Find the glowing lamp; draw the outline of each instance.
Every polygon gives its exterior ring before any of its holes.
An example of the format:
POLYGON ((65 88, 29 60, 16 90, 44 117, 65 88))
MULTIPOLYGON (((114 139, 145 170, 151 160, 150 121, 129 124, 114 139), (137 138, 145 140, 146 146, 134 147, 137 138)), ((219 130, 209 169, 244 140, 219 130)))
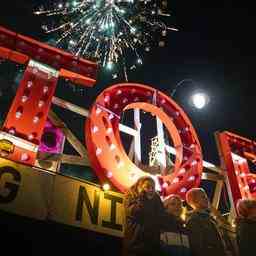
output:
POLYGON ((193 95, 192 96, 191 100, 194 107, 198 109, 202 109, 207 105, 209 101, 209 97, 204 93, 199 92, 201 93, 196 93, 193 95))
POLYGON ((110 185, 107 183, 105 183, 105 185, 104 183, 102 187, 104 191, 109 191, 110 189, 110 185))

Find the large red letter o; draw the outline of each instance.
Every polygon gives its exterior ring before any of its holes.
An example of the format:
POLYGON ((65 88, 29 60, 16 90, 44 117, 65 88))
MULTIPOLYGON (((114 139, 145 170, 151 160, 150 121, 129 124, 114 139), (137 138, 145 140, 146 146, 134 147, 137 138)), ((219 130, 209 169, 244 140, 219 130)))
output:
POLYGON ((176 156, 174 169, 171 174, 154 176, 155 180, 159 181, 161 188, 161 194, 164 196, 171 194, 178 194, 184 199, 187 190, 200 184, 202 169, 202 156, 200 144, 194 129, 188 118, 182 109, 169 97, 153 88, 144 85, 127 83, 128 84, 119 84, 105 89, 97 98, 90 111, 90 115, 86 122, 86 142, 91 164, 101 181, 109 180, 116 187, 123 192, 134 183, 137 178, 148 174, 137 167, 128 157, 122 145, 118 127, 121 113, 125 110, 133 108, 138 108, 156 115, 165 125, 173 141, 174 146, 176 150, 176 156))

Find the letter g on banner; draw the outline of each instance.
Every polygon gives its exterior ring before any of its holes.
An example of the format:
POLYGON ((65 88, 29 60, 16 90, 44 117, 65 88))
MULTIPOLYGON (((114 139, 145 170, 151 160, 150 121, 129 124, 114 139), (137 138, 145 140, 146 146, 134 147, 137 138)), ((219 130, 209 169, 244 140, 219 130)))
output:
POLYGON ((161 195, 166 196, 170 194, 178 194, 184 199, 187 190, 191 188, 199 186, 201 178, 202 168, 202 154, 200 144, 195 131, 189 119, 184 112, 171 98, 159 91, 151 87, 139 84, 126 83, 112 86, 104 90, 97 98, 90 111, 90 117, 87 119, 85 131, 86 135, 86 143, 92 167, 102 182, 108 180, 117 188, 124 193, 140 176, 149 175, 154 178, 161 190, 161 195), (153 175, 145 172, 137 167, 128 157, 122 145, 118 128, 120 117, 123 111, 130 109, 140 109, 150 113, 158 117, 163 123, 167 129, 170 137, 172 139, 176 153, 174 168, 171 172, 166 171, 167 174, 153 175))
MULTIPOLYGON (((7 189, 8 191, 9 192, 5 195, 2 195, 0 192, 0 204, 6 204, 11 202, 16 198, 18 191, 19 185, 10 182, 6 182, 4 188, 2 189, 7 189)), ((13 181, 17 183, 19 183, 21 180, 21 176, 19 172, 17 170, 10 166, 3 166, 5 167, 0 167, 0 182, 4 175, 7 174, 11 175, 13 177, 13 181)))

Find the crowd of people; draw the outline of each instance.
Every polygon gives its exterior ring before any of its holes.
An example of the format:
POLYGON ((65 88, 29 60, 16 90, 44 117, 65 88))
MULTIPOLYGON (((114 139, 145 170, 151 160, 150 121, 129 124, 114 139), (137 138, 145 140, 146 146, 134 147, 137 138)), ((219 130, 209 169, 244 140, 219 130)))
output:
POLYGON ((129 190, 126 194, 124 202, 125 214, 125 224, 123 244, 123 256, 206 256, 227 256, 231 255, 248 256, 253 252, 253 242, 256 241, 256 201, 248 199, 239 200, 237 204, 237 210, 238 216, 236 220, 236 230, 237 248, 236 253, 229 250, 225 237, 218 223, 217 219, 213 216, 210 203, 206 192, 201 188, 193 188, 188 191, 186 195, 186 203, 192 210, 188 213, 184 213, 183 200, 177 195, 170 195, 162 201, 155 189, 155 182, 151 177, 146 176, 140 178, 129 190))

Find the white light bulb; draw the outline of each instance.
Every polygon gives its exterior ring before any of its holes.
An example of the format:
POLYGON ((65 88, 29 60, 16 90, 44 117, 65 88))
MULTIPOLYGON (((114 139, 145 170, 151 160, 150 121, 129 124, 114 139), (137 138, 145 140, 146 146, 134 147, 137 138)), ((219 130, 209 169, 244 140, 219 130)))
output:
POLYGON ((27 83, 27 87, 30 88, 32 87, 33 83, 32 81, 28 81, 27 83))
POLYGON ((109 127, 106 132, 108 134, 112 133, 113 131, 114 130, 110 127, 109 127))
POLYGON ((103 111, 99 108, 97 108, 96 111, 96 115, 98 115, 103 111))
POLYGON ((178 179, 177 177, 173 179, 172 183, 178 183, 179 181, 179 177, 178 179))
POLYGON ((191 176, 187 179, 190 181, 194 181, 195 180, 195 176, 191 176))
POLYGON ((22 113, 19 111, 17 111, 15 116, 16 116, 17 119, 21 117, 22 113))
POLYGON ((202 93, 196 93, 198 94, 194 94, 192 97, 192 100, 193 104, 196 108, 201 109, 206 105, 206 96, 202 93))
POLYGON ((164 182, 162 186, 163 188, 167 188, 168 187, 168 183, 164 182))
POLYGON ((27 101, 28 99, 29 98, 25 95, 23 95, 21 99, 21 100, 23 103, 27 101))
POLYGON ((93 133, 95 133, 100 129, 96 126, 94 126, 92 130, 93 133))
POLYGON ((36 116, 33 118, 33 122, 36 123, 39 121, 39 118, 40 117, 36 116))
POLYGON ((11 128, 9 131, 10 134, 15 134, 15 129, 11 128))
POLYGON ((96 153, 97 156, 101 154, 102 153, 102 149, 101 148, 97 148, 96 153))
POLYGON ((108 120, 112 120, 114 117, 113 113, 112 115, 111 113, 108 118, 110 119, 108 120))
POLYGON ((44 94, 49 90, 48 86, 44 86, 43 88, 43 92, 44 94))
POLYGON ((107 172, 107 177, 110 178, 113 176, 112 172, 108 171, 110 172, 107 172))
POLYGON ((110 190, 110 185, 106 183, 107 184, 104 184, 102 188, 103 188, 104 191, 106 191, 110 190))
POLYGON ((44 101, 40 100, 39 99, 38 106, 40 108, 44 105, 44 101))
POLYGON ((29 158, 28 154, 26 153, 22 153, 21 157, 21 161, 27 161, 29 158))
POLYGON ((33 134, 29 134, 28 137, 29 141, 30 140, 34 139, 34 135, 33 134))
POLYGON ((180 189, 181 194, 182 193, 186 193, 187 189, 184 187, 180 189))
POLYGON ((112 143, 110 146, 110 150, 114 150, 116 147, 116 145, 112 143))

